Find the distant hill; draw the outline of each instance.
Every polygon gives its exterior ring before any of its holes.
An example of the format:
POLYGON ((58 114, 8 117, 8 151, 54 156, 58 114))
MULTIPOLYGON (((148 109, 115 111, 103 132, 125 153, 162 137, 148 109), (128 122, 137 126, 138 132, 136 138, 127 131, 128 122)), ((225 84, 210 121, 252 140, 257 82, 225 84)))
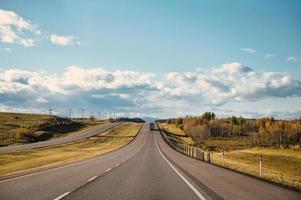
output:
POLYGON ((166 123, 167 119, 159 119, 154 122, 158 123, 166 123))
POLYGON ((128 118, 125 117, 121 118, 117 118, 116 121, 121 122, 131 122, 142 123, 146 122, 142 119, 138 118, 128 118))
POLYGON ((159 118, 147 117, 143 117, 145 118, 141 118, 146 122, 154 122, 158 120, 159 120, 159 118))

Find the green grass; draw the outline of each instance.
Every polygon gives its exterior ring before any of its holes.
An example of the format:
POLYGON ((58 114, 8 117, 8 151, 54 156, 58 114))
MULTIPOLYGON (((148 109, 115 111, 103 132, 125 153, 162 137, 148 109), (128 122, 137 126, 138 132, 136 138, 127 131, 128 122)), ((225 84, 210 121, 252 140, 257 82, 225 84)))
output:
POLYGON ((0 175, 7 175, 26 170, 50 166, 53 166, 78 160, 103 154, 104 153, 112 151, 121 147, 129 143, 134 137, 137 133, 142 124, 132 123, 128 123, 112 128, 105 132, 90 138, 80 141, 52 147, 43 148, 20 152, 10 153, 6 153, 0 154, 0 175))
POLYGON ((73 121, 66 119, 53 116, 34 114, 5 113, 0 112, 0 146, 5 146, 15 144, 23 144, 37 141, 46 140, 66 135, 66 134, 85 129, 98 124, 100 123, 97 121, 93 122, 87 121, 85 122, 73 121))

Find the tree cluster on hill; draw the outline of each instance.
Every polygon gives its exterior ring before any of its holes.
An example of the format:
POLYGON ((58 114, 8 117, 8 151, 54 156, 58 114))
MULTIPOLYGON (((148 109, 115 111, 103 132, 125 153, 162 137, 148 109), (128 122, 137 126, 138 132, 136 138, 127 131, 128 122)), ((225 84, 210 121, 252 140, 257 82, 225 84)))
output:
POLYGON ((246 119, 242 117, 236 117, 234 116, 230 118, 220 119, 216 119, 216 115, 212 112, 206 112, 201 117, 193 116, 187 116, 183 118, 178 118, 168 119, 167 123, 175 125, 183 130, 187 134, 193 138, 195 142, 200 143, 203 139, 218 138, 227 138, 240 137, 249 138, 250 144, 251 146, 272 147, 282 148, 297 147, 301 147, 301 120, 275 120, 274 118, 246 119))

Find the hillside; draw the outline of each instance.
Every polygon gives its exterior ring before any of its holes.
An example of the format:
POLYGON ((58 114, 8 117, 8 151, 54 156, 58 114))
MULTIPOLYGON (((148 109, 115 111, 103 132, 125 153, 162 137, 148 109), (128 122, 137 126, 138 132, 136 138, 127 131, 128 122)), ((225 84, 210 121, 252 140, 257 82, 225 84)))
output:
POLYGON ((87 126, 87 123, 78 122, 54 116, 35 114, 6 113, 0 112, 0 146, 5 146, 13 144, 21 144, 39 141, 45 140, 68 133, 69 132, 81 129, 87 126))

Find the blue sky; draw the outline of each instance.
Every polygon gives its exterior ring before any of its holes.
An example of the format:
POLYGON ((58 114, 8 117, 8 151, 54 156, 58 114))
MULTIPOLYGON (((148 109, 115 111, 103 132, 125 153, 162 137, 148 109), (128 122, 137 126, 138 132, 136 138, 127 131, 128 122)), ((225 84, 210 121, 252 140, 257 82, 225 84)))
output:
MULTIPOLYGON (((301 2, 289 0, 241 1, 236 0, 224 1, 103 1, 9 1, 1 0, 0 7, 2 14, 0 21, 0 73, 0 101, 0 109, 7 110, 14 108, 23 111, 30 109, 38 112, 50 106, 59 108, 57 110, 72 106, 77 109, 84 106, 93 111, 126 113, 132 112, 132 115, 147 115, 165 117, 177 115, 194 114, 208 110, 214 110, 222 115, 244 115, 250 117, 269 115, 281 117, 300 117, 301 100, 301 23, 301 2), (82 74, 101 73, 101 77, 92 78, 97 87, 89 85, 81 88, 78 83, 65 82, 68 78, 64 74, 81 69, 82 74), (143 74, 136 75, 146 78, 138 82, 134 74, 131 80, 126 79, 130 84, 119 85, 113 81, 102 82, 103 74, 110 75, 114 80, 123 79, 120 74, 127 76, 129 71, 143 74), (38 77, 44 81, 44 87, 39 89, 40 95, 33 93, 34 81, 38 77), (10 76, 16 76, 28 80, 27 88, 19 82, 15 83, 10 76), (66 85, 56 85, 50 81, 48 77, 56 77, 58 81, 66 85), (81 101, 70 102, 74 95, 74 86, 81 101), (17 37, 10 38, 7 27, 14 31, 17 37), (172 72, 176 72, 177 80, 168 78, 172 72), (20 26, 20 17, 28 23, 26 26, 20 26), (64 93, 61 100, 53 98, 60 93, 64 93), (151 100, 143 99, 143 94, 151 95, 151 100), (30 93, 29 97, 20 97, 22 92, 30 93), (162 98, 166 99, 165 105, 157 102, 162 98), (32 106, 37 99, 40 104, 32 106), (216 71, 223 71, 224 76, 216 71), (249 85, 242 80, 250 81, 249 85), (183 105, 192 102, 190 106, 183 105), (247 67, 251 69, 245 73, 247 67), (49 86, 50 82, 56 86, 49 86), (14 20, 19 20, 17 24, 14 20)), ((86 77, 84 83, 92 80, 86 77)))

